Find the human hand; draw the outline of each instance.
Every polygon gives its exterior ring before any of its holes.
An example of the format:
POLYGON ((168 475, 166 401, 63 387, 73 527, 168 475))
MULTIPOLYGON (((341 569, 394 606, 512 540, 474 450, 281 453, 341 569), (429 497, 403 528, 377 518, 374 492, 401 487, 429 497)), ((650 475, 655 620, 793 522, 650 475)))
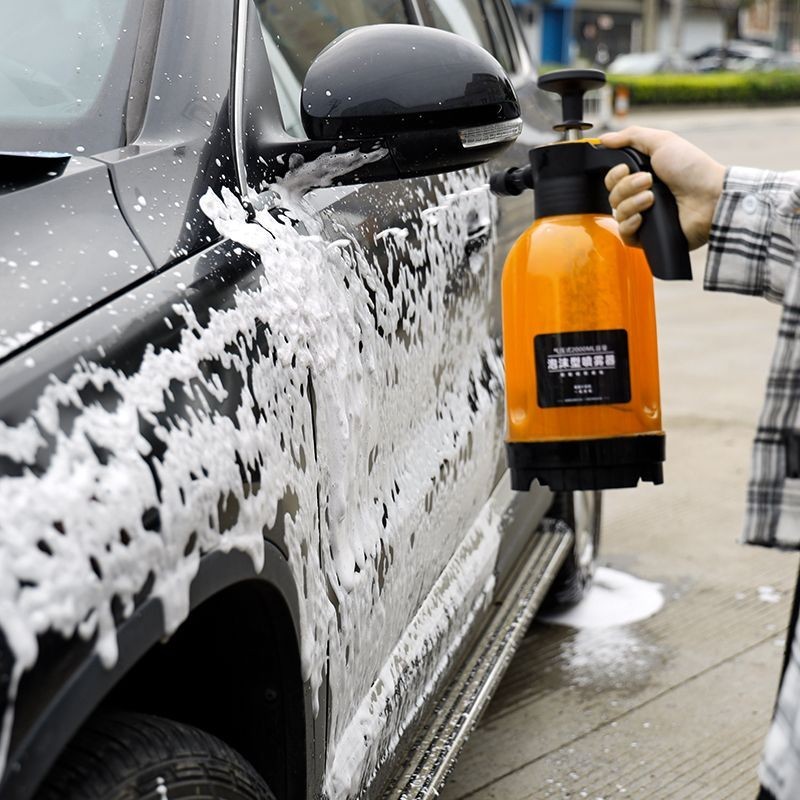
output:
MULTIPOLYGON (((653 170, 674 195, 677 203, 680 223, 691 250, 703 245, 708 239, 715 208, 722 191, 726 168, 698 148, 671 132, 639 127, 630 127, 622 131, 605 134, 600 137, 601 144, 608 148, 632 147, 650 157, 653 170)), ((606 175, 605 184, 610 193, 609 200, 619 225, 620 236, 627 245, 641 246, 636 236, 642 220, 641 214, 653 205, 652 174, 645 172, 630 174, 627 165, 621 164, 612 168, 606 175)))

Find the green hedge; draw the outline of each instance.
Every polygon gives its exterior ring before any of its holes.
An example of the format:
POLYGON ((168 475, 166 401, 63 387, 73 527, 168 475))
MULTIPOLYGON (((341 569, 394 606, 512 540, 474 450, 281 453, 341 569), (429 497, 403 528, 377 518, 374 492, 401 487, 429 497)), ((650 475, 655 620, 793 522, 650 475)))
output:
POLYGON ((800 101, 800 72, 761 72, 739 73, 721 72, 717 73, 640 76, 609 76, 609 84, 629 86, 631 106, 682 104, 739 104, 758 105, 795 102, 800 101))

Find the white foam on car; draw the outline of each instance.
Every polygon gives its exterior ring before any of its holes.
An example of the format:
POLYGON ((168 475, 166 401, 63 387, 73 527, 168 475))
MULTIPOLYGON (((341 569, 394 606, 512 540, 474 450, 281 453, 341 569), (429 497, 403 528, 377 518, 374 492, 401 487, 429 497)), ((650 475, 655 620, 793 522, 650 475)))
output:
POLYGON ((538 618, 549 623, 567 626, 579 629, 600 628, 629 625, 647 618, 658 612, 665 603, 661 585, 641 579, 629 574, 606 567, 599 567, 596 571, 591 589, 583 600, 572 608, 557 613, 541 614, 538 618))
POLYGON ((52 325, 51 323, 41 320, 32 323, 27 331, 21 332, 14 335, 8 335, 5 329, 0 329, 0 358, 4 358, 35 338, 44 334, 52 325))
MULTIPOLYGON (((333 800, 353 795, 373 775, 444 669, 477 608, 491 592, 500 523, 484 509, 502 447, 502 415, 497 413, 503 370, 491 332, 491 299, 497 279, 489 257, 471 255, 468 272, 477 285, 452 314, 447 311, 454 264, 464 259, 468 219, 493 222, 497 205, 485 190, 485 169, 419 180, 415 196, 437 200, 422 212, 411 209, 402 222, 413 235, 376 237, 384 250, 378 264, 343 225, 330 242, 315 211, 301 197, 306 187, 320 184, 310 165, 296 164, 296 171, 272 190, 286 214, 279 219, 262 209, 252 223, 235 196, 206 194, 201 206, 223 235, 259 253, 265 269, 255 287, 236 291, 234 308, 212 309, 208 321, 200 321, 187 301, 173 306, 183 325, 172 348, 149 345, 137 370, 129 375, 98 362, 81 360, 63 381, 52 376, 28 418, 13 426, 0 421, 0 453, 22 465, 21 475, 0 477, 0 624, 14 658, 7 708, 0 731, 0 770, 6 757, 20 677, 38 661, 38 636, 48 631, 92 641, 105 666, 114 666, 119 652, 112 602, 124 618, 133 613, 135 595, 152 579, 151 596, 161 601, 168 634, 188 616, 190 588, 203 554, 213 550, 246 552, 260 571, 265 557, 263 529, 281 522, 299 596, 302 675, 312 686, 315 711, 324 679, 330 682, 330 728, 325 789, 333 800), (214 366, 246 376, 237 407, 213 413, 202 398, 231 402, 214 366), (152 446, 140 433, 139 417, 153 425, 164 454, 154 461, 159 487, 146 461, 152 446), (114 407, 82 401, 82 389, 113 392, 114 407), (237 458, 245 470, 260 470, 258 491, 244 490, 237 458), (145 529, 144 513, 156 507, 161 515, 161 533, 145 529), (238 512, 231 527, 221 530, 223 508, 235 502, 238 512), (281 513, 287 493, 297 498, 296 512, 281 513), (258 329, 269 331, 266 353, 256 345, 258 329), (184 393, 186 413, 167 413, 184 393), (313 381, 316 421, 306 392, 313 381), (390 295, 385 278, 397 273, 390 295)), ((352 169, 356 156, 344 154, 318 164, 323 179, 352 169)))

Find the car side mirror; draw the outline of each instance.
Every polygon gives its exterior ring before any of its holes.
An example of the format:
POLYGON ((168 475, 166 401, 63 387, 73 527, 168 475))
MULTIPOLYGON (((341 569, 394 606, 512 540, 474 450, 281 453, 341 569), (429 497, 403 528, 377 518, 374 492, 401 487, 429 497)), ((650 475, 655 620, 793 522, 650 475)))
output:
POLYGON ((295 152, 307 161, 324 153, 359 150, 379 157, 333 181, 338 185, 421 176, 479 165, 499 154, 516 139, 522 129, 519 104, 513 86, 499 63, 484 49, 453 33, 415 25, 385 24, 355 28, 342 34, 322 51, 309 67, 301 93, 301 117, 308 139, 270 147, 267 156, 275 166, 273 178, 280 177, 295 152))

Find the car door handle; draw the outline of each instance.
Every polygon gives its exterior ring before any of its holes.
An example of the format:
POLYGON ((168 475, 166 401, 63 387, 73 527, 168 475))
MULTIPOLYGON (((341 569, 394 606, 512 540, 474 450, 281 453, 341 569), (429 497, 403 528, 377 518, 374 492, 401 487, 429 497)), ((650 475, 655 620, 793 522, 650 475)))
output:
POLYGON ((491 232, 491 225, 488 223, 468 229, 467 234, 465 248, 466 253, 470 255, 488 246, 491 232))

